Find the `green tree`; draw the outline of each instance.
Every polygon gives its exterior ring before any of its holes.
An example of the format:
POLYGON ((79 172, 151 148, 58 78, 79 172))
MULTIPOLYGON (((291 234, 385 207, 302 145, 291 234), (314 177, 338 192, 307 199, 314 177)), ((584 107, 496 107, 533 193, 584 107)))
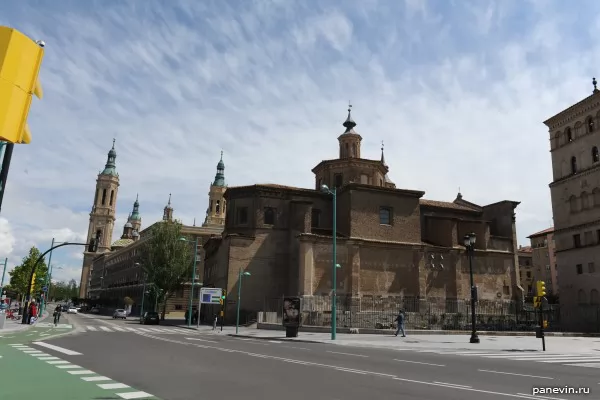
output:
POLYGON ((194 255, 192 247, 188 241, 182 240, 181 224, 177 222, 159 222, 152 227, 150 238, 143 244, 140 260, 146 276, 146 283, 151 299, 163 305, 162 318, 164 318, 166 302, 189 278, 192 272, 194 255))
MULTIPOLYGON (((21 295, 27 295, 27 288, 28 290, 30 276, 36 261, 40 257, 41 253, 34 245, 30 250, 28 255, 22 259, 22 263, 9 272, 10 276, 10 284, 11 288, 21 295)), ((36 270, 35 285, 32 292, 32 298, 40 294, 46 281, 46 277, 48 273, 48 269, 44 259, 43 258, 37 266, 36 270)))

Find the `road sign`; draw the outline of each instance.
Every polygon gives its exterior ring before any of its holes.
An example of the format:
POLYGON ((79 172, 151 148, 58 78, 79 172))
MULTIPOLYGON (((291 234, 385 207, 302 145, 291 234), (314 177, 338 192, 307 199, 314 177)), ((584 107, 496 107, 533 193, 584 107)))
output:
POLYGON ((48 287, 47 286, 43 286, 42 289, 42 291, 46 292, 48 289, 48 287))
POLYGON ((206 288, 202 287, 200 291, 200 304, 220 304, 221 297, 222 293, 222 288, 206 288))

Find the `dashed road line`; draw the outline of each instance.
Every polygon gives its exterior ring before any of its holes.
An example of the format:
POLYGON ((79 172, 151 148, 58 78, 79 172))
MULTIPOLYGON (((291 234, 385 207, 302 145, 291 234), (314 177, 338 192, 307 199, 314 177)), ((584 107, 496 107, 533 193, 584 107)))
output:
POLYGON ((355 354, 349 353, 340 352, 330 351, 326 351, 326 352, 334 354, 345 355, 351 356, 360 357, 368 358, 370 356, 364 355, 355 354))
POLYGON ((33 342, 32 344, 50 349, 67 355, 82 355, 82 353, 81 353, 64 348, 50 344, 43 342, 33 342))

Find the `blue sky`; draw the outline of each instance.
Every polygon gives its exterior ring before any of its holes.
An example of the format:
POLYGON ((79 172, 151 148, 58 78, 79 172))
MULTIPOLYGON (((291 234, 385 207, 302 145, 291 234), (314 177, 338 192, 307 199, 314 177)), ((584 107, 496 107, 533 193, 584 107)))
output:
MULTIPOLYGON (((144 227, 159 219, 170 192, 176 216, 185 223, 202 222, 207 204, 207 193, 222 149, 228 185, 270 182, 313 188, 311 168, 323 159, 335 158, 348 100, 353 102, 353 115, 363 139, 363 157, 379 158, 383 139, 391 177, 400 188, 425 190, 425 198, 453 201, 459 186, 466 200, 482 204, 508 199, 522 202, 516 212, 519 243, 528 244, 526 236, 553 224, 548 184, 551 180, 548 133, 542 121, 592 92, 591 78, 600 75, 600 42, 600 2, 578 0, 578 8, 561 1, 410 0, 306 1, 40 1, 0 3, 0 22, 47 43, 41 78, 45 93, 44 101, 34 101, 29 119, 34 141, 15 150, 0 220, 0 257, 9 256, 9 267, 19 262, 31 245, 47 248, 52 240, 84 240, 97 176, 115 137, 120 181, 116 240, 138 192, 144 227)), ((64 267, 54 275, 60 279, 79 278, 82 255, 80 248, 64 248, 54 254, 56 264, 64 267)))

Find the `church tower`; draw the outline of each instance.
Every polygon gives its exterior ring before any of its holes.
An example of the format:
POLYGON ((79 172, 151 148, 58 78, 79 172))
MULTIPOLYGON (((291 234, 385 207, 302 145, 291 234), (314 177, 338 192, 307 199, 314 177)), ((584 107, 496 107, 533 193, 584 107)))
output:
POLYGON ((171 205, 171 194, 169 194, 169 198, 168 203, 165 207, 163 211, 163 221, 167 221, 172 222, 173 220, 173 209, 171 205))
POLYGON ((351 117, 351 109, 352 105, 349 105, 347 118, 343 125, 345 128, 345 132, 338 137, 339 147, 339 159, 356 158, 361 158, 361 145, 362 137, 353 129, 357 125, 351 117))
POLYGON ((133 205, 133 209, 131 214, 130 215, 127 222, 131 223, 133 231, 139 233, 141 229, 141 225, 142 221, 139 211, 139 195, 136 195, 136 199, 133 205))
MULTIPOLYGON (((97 238, 100 234, 100 241, 98 245, 98 252, 110 251, 115 220, 118 188, 119 186, 119 177, 116 171, 116 160, 115 141, 113 138, 113 145, 111 149, 108 153, 107 161, 104 170, 97 175, 96 188, 93 205, 90 215, 88 231, 86 243, 89 243, 92 238, 97 238)), ((86 246, 84 253, 79 298, 86 298, 92 262, 98 253, 89 253, 86 246)))
POLYGON ((224 226, 225 222, 226 205, 224 197, 224 194, 227 188, 225 181, 225 176, 224 172, 225 166, 223 160, 223 153, 221 150, 221 158, 217 165, 217 170, 214 181, 210 186, 209 193, 209 205, 206 214, 206 218, 203 224, 204 227, 211 226, 224 226))

